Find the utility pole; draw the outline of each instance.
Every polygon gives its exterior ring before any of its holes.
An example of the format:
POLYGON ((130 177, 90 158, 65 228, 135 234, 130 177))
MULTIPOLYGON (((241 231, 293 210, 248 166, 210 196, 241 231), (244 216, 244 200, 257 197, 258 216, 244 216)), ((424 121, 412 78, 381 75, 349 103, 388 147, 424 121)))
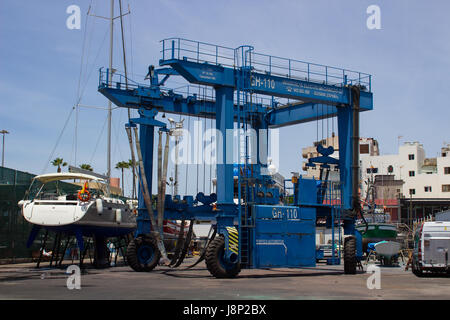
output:
POLYGON ((0 133, 1 134, 3 135, 2 153, 2 167, 4 167, 4 156, 5 140, 5 134, 9 134, 10 133, 6 130, 1 130, 0 133))

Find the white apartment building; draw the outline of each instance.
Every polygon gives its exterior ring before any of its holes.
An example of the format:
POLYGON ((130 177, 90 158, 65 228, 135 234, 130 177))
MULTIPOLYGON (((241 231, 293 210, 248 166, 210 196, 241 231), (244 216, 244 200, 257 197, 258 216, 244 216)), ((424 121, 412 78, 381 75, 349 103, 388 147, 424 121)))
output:
MULTIPOLYGON (((372 175, 394 175, 396 180, 403 180, 404 184, 400 188, 399 192, 405 197, 420 198, 450 198, 450 144, 442 148, 440 157, 432 158, 426 158, 423 145, 418 142, 405 142, 399 149, 398 154, 388 155, 366 156, 361 156, 360 162, 361 172, 361 180, 365 181, 372 175)), ((363 188, 362 195, 366 192, 363 188)))

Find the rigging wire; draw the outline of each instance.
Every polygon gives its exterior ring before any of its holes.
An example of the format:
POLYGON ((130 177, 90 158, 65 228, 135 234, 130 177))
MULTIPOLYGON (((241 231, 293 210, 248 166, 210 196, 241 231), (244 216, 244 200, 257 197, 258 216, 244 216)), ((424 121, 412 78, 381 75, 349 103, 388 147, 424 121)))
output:
MULTIPOLYGON (((122 0, 119 0, 119 5, 120 23, 121 29, 122 45, 123 61, 125 76, 125 86, 127 90, 128 88, 128 78, 127 69, 126 54, 125 41, 123 27, 123 21, 122 4, 122 0)), ((128 119, 129 121, 131 117, 131 113, 130 108, 127 108, 128 115, 128 119)))
MULTIPOLYGON (((131 74, 132 78, 134 78, 134 70, 133 51, 133 43, 132 38, 133 40, 132 33, 132 16, 130 13, 129 17, 128 22, 129 20, 130 42, 130 56, 131 74)), ((131 12, 129 2, 128 3, 128 11, 131 12)))
POLYGON ((58 145, 65 130, 70 119, 75 108, 76 107, 72 107, 70 112, 59 135, 56 142, 54 147, 42 171, 43 174, 47 169, 50 162, 58 145))
MULTIPOLYGON (((72 107, 60 133, 53 148, 47 161, 42 171, 43 174, 46 171, 51 160, 57 148, 65 130, 74 110, 76 109, 82 98, 86 84, 85 84, 84 88, 80 91, 81 82, 84 58, 85 50, 85 38, 87 31, 86 32, 87 27, 88 19, 86 19, 85 26, 85 32, 83 40, 82 50, 82 54, 79 79, 78 84, 77 94, 77 98, 76 102, 72 107)), ((74 138, 72 151, 75 147, 75 154, 77 153, 76 148, 76 143, 77 145, 76 139, 78 138, 74 138)), ((90 8, 92 4, 92 0, 89 7, 90 8)))
MULTIPOLYGON (((80 98, 80 89, 82 76, 83 72, 83 68, 85 55, 86 44, 86 40, 89 12, 92 4, 92 0, 87 11, 85 24, 83 36, 81 54, 81 58, 79 74, 77 89, 76 99, 79 100, 80 98)), ((77 142, 78 134, 77 135, 78 127, 78 115, 79 111, 77 105, 75 105, 75 126, 74 130, 75 130, 73 143, 72 150, 74 157, 74 162, 76 166, 77 158, 77 148, 78 140, 77 142)), ((71 161, 72 159, 72 154, 71 156, 71 161)))
MULTIPOLYGON (((79 76, 77 88, 77 97, 76 102, 72 107, 64 125, 58 137, 47 162, 44 167, 43 172, 47 171, 48 164, 53 156, 67 127, 69 121, 75 111, 76 118, 75 121, 75 132, 72 145, 72 151, 71 162, 73 157, 75 165, 77 161, 78 139, 78 127, 79 109, 80 103, 84 95, 85 90, 95 68, 94 67, 102 51, 106 38, 110 30, 106 30, 103 39, 90 68, 89 69, 90 56, 89 54, 91 47, 94 31, 88 33, 88 29, 90 12, 93 7, 93 1, 91 0, 87 14, 82 43, 82 50, 79 76)), ((93 154, 95 155, 98 144, 98 140, 93 154)), ((102 135, 105 126, 103 126, 101 135, 102 135)), ((119 152, 121 155, 121 151, 119 147, 119 152)), ((90 161, 92 162, 93 155, 90 161)), ((122 38, 123 36, 123 29, 122 31, 122 38)), ((124 62, 126 59, 124 55, 124 62)), ((131 35, 131 28, 130 33, 131 35)), ((124 45, 124 38, 123 43, 124 45)))
POLYGON ((80 97, 77 103, 78 104, 80 103, 83 95, 88 83, 89 79, 90 79, 93 72, 96 68, 94 68, 94 66, 99 57, 100 54, 102 50, 108 34, 109 32, 108 28, 105 32, 103 39, 97 53, 90 71, 88 77, 87 77, 84 85, 81 90, 80 97))
POLYGON ((106 117, 103 124, 101 131, 99 135, 95 146, 94 151, 90 159, 89 163, 92 163, 93 160, 95 155, 100 141, 104 131, 107 121, 107 117, 106 117))
MULTIPOLYGON (((100 47, 99 48, 95 58, 92 64, 91 69, 85 81, 80 93, 78 95, 76 104, 73 107, 77 109, 77 113, 78 111, 80 103, 84 95, 85 90, 93 72, 95 64, 99 57, 101 51, 102 51, 106 38, 108 34, 108 30, 107 29, 104 36, 100 47)), ((77 149, 76 147, 75 154, 77 153, 77 149)), ((77 120, 78 120, 78 113, 77 115, 77 120)), ((77 121, 76 125, 78 128, 77 122, 79 122, 77 121)), ((86 66, 86 71, 87 69, 87 64, 86 66)))
POLYGON ((117 151, 118 151, 120 158, 120 159, 124 159, 120 146, 119 141, 119 135, 118 133, 119 129, 118 129, 120 122, 120 118, 119 116, 117 122, 119 123, 115 126, 117 127, 112 126, 112 130, 116 139, 115 148, 113 154, 115 155, 117 151))

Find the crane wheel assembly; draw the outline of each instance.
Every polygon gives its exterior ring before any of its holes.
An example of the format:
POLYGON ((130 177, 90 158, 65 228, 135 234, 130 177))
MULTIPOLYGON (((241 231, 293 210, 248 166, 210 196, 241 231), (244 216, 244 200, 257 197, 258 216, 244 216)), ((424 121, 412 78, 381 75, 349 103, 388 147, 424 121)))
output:
POLYGON ((349 236, 344 239, 344 273, 347 274, 356 274, 357 261, 356 254, 356 238, 353 236, 349 236))
POLYGON ((157 265, 160 259, 161 254, 157 246, 156 240, 150 237, 139 236, 135 239, 129 243, 127 250, 127 260, 129 264, 132 269, 138 272, 148 272, 153 270, 157 265))
POLYGON ((233 263, 227 262, 224 257, 225 243, 224 235, 220 235, 213 240, 207 248, 205 260, 207 268, 212 275, 217 278, 233 278, 237 276, 241 270, 239 262, 233 263))

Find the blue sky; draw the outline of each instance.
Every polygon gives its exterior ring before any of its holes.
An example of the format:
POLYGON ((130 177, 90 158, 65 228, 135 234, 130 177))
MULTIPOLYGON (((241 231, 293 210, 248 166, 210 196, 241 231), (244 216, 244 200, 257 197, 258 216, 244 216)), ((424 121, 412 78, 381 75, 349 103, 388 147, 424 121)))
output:
MULTIPOLYGON (((402 141, 419 141, 423 143, 428 157, 436 157, 444 141, 450 142, 448 100, 449 85, 447 79, 450 69, 450 21, 448 17, 450 2, 435 0, 431 6, 428 2, 407 0, 287 1, 133 1, 123 0, 125 7, 130 3, 132 15, 124 18, 130 69, 135 79, 142 82, 149 64, 157 64, 160 57, 160 39, 176 36, 232 47, 247 44, 253 45, 257 52, 362 71, 373 75, 374 110, 361 115, 361 135, 378 139, 382 154, 396 153, 399 134, 403 136, 402 141), (367 8, 371 3, 381 7, 381 30, 370 30, 366 28, 367 8)), ((47 162, 65 121, 76 100, 87 8, 92 1, 19 1, 5 0, 0 3, 0 128, 11 132, 6 138, 5 166, 35 173, 49 172, 55 170, 47 162), (66 29, 66 8, 73 3, 81 8, 81 30, 66 29)), ((84 89, 81 104, 106 107, 105 98, 97 92, 98 68, 107 65, 107 20, 88 18, 84 66, 81 84, 84 89)), ((77 163, 90 163, 97 172, 106 172, 106 128, 101 132, 107 115, 104 110, 81 108, 79 112, 77 163)), ((282 128, 280 148, 282 155, 280 173, 287 175, 292 171, 299 171, 301 166, 301 148, 310 145, 316 138, 316 123, 282 128)), ((113 163, 130 158, 123 127, 126 119, 126 110, 116 109, 113 116, 113 163)), ((72 116, 53 157, 59 156, 74 164, 74 118, 72 116)), ((116 23, 115 53, 114 66, 122 71, 119 27, 116 23)), ((93 12, 99 15, 108 15, 109 1, 93 1, 93 12)), ((113 169, 113 176, 120 176, 120 172, 113 169)))

